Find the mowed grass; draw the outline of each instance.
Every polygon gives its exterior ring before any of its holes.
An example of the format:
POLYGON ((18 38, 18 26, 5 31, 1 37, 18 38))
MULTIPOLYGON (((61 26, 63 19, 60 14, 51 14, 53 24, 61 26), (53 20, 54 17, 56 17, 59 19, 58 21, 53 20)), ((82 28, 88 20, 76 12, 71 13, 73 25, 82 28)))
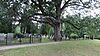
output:
POLYGON ((59 43, 55 44, 43 45, 39 46, 27 47, 23 48, 11 49, 13 50, 0 51, 0 56, 100 56, 100 40, 79 40, 75 41, 63 41, 59 43))

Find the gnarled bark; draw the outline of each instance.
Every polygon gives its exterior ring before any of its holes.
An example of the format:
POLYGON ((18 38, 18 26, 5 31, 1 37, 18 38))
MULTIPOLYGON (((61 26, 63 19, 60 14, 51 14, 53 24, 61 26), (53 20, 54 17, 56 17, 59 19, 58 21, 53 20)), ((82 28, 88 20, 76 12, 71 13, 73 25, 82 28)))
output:
POLYGON ((61 29, 60 24, 56 24, 54 27, 54 36, 53 40, 56 41, 61 41, 62 40, 61 33, 61 29))

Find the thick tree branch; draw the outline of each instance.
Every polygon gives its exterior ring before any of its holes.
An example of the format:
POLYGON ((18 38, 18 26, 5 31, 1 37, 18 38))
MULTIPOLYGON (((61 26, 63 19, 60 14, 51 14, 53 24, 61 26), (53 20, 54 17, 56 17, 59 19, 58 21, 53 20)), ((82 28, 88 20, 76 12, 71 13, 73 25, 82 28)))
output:
POLYGON ((47 23, 47 24, 50 24, 52 26, 53 24, 51 22, 47 21, 42 18, 43 20, 41 20, 41 18, 31 18, 31 20, 36 21, 41 23, 47 23), (38 19, 38 20, 37 19, 38 19), (39 20, 40 19, 40 20, 39 20))
POLYGON ((84 5, 83 1, 81 0, 79 1, 84 5))
POLYGON ((40 11, 44 14, 45 13, 43 8, 42 5, 41 0, 36 0, 38 1, 31 0, 33 4, 34 3, 38 8, 39 6, 40 11), (37 4, 37 2, 38 2, 38 3, 37 4))
POLYGON ((35 13, 31 16, 38 15, 44 15, 41 13, 35 13))
POLYGON ((60 7, 61 5, 61 1, 63 0, 59 0, 55 1, 56 13, 56 19, 59 20, 61 13, 60 7))
MULTIPOLYGON (((51 14, 47 14, 44 10, 45 9, 41 6, 43 5, 41 0, 34 1, 32 0, 33 3, 38 7, 39 7, 39 8, 42 13, 34 13, 34 15, 38 15, 49 16, 55 18, 55 16, 51 14), (37 1, 38 3, 39 4, 36 3, 37 1)), ((53 19, 51 18, 46 18, 46 20, 53 22, 53 19)))
POLYGON ((50 22, 44 21, 33 19, 29 19, 35 21, 36 21, 40 23, 48 23, 50 22))
POLYGON ((74 25, 74 24, 67 20, 62 20, 63 23, 66 22, 71 25, 75 28, 79 30, 80 30, 80 28, 74 25))
POLYGON ((75 6, 80 6, 84 8, 90 8, 90 6, 81 5, 76 3, 69 3, 69 6, 73 6, 77 5, 75 6))
POLYGON ((71 0, 69 0, 66 2, 65 3, 61 9, 61 13, 63 11, 71 0))
POLYGON ((38 3, 39 7, 39 8, 43 14, 46 14, 42 6, 42 1, 41 0, 37 0, 39 4, 38 3))
POLYGON ((37 15, 48 16, 55 18, 56 17, 52 14, 45 14, 39 13, 35 13, 32 15, 37 15))
POLYGON ((34 13, 33 18, 35 14, 36 15, 39 15, 45 17, 41 19, 48 20, 50 22, 54 23, 56 21, 55 18, 49 15, 44 15, 41 13, 34 13))
POLYGON ((87 4, 86 4, 81 0, 79 1, 81 2, 83 6, 81 7, 90 8, 90 6, 87 7, 86 5, 89 5, 92 1, 93 0, 89 0, 87 4))

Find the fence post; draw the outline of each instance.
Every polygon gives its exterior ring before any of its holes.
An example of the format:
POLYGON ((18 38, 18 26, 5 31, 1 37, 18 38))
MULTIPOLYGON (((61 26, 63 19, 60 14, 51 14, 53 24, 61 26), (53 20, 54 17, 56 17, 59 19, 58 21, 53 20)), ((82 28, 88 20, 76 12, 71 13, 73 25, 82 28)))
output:
POLYGON ((31 43, 31 36, 29 36, 30 38, 29 43, 31 43))
POLYGON ((7 34, 6 36, 6 46, 7 44, 7 34))

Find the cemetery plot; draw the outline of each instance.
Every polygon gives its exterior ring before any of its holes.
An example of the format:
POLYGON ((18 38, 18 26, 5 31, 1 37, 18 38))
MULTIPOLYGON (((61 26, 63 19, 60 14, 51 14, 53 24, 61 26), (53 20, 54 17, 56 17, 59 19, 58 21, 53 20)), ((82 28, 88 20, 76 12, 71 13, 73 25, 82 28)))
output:
POLYGON ((0 34, 0 41, 4 41, 6 38, 6 34, 0 34))
POLYGON ((42 36, 40 34, 36 34, 32 36, 32 43, 33 41, 36 42, 41 42, 42 40, 42 36))
POLYGON ((0 43, 1 45, 5 44, 6 40, 6 34, 0 34, 0 43))
POLYGON ((41 42, 42 38, 43 37, 39 34, 34 35, 30 34, 20 34, 18 38, 15 34, 14 36, 14 33, 9 33, 7 34, 0 34, 0 46, 5 45, 10 45, 23 44, 34 43, 41 42))

